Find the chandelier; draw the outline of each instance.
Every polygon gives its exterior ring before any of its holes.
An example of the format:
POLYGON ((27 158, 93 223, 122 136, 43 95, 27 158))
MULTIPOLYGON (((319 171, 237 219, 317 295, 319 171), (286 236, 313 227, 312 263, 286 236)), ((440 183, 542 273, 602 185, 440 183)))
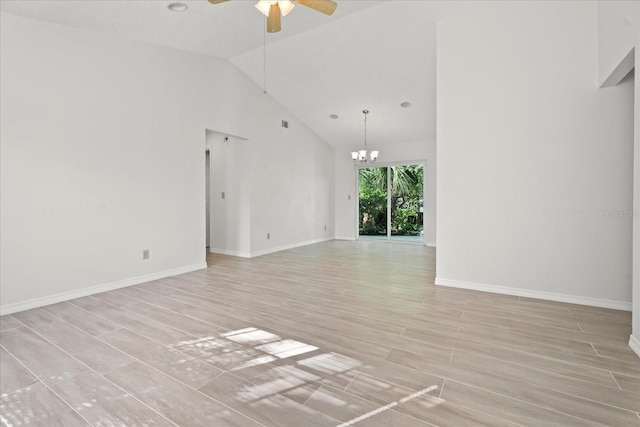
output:
POLYGON ((369 110, 363 110, 364 118, 364 149, 362 150, 351 152, 352 159, 354 162, 358 161, 361 163, 371 162, 375 162, 378 157, 379 151, 375 150, 367 151, 367 129, 366 125, 367 121, 367 115, 369 112, 369 110))

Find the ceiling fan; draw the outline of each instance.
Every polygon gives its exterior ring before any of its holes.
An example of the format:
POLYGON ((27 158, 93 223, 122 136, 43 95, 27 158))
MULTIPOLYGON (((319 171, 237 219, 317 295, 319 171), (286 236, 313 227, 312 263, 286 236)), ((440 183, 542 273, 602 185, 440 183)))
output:
MULTIPOLYGON (((286 16, 294 7, 294 2, 308 7, 316 11, 329 15, 333 14, 337 6, 336 2, 329 0, 260 0, 255 7, 263 13, 267 18, 267 32, 272 33, 281 31, 281 16, 286 16)), ((229 0, 207 0, 212 4, 220 4, 229 0)))

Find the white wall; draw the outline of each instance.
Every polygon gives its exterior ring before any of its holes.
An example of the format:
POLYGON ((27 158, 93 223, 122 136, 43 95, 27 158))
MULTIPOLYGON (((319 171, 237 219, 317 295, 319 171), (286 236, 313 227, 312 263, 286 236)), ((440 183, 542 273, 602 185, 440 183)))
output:
POLYGON ((357 235, 357 217, 358 213, 357 198, 358 193, 356 179, 356 170, 350 155, 350 150, 342 149, 335 149, 335 221, 336 231, 335 235, 337 239, 350 240, 354 240, 357 235))
POLYGON ((251 249, 253 256, 270 252, 275 249, 296 246, 296 243, 310 243, 333 239, 334 234, 333 201, 334 170, 333 165, 334 150, 313 134, 298 120, 288 114, 281 114, 279 118, 263 125, 272 129, 272 133, 264 143, 252 145, 251 149, 252 153, 251 168, 257 172, 251 175, 251 249), (289 122, 289 129, 281 128, 281 119, 289 122), (267 233, 271 236, 267 240, 267 233))
MULTIPOLYGON (((292 150, 286 159, 262 156, 279 142, 280 120, 287 112, 227 61, 2 14, 0 39, 1 165, 1 312, 14 311, 205 266, 205 185, 204 156, 206 129, 247 137, 251 153, 240 171, 249 174, 251 185, 260 180, 260 190, 281 189, 283 200, 293 199, 292 186, 283 182, 283 175, 269 176, 272 165, 304 164, 318 172, 303 179, 306 183, 332 176, 332 150, 307 129, 300 128, 295 134, 300 150, 292 150), (142 261, 142 249, 150 249, 151 259, 142 261), (321 154, 319 160, 308 153, 321 154)), ((327 205, 333 204, 332 183, 314 182, 315 187, 307 190, 315 199, 325 197, 327 205)), ((296 228, 277 243, 292 245, 307 241, 310 233, 296 228)), ((282 229, 290 225, 269 210, 274 229, 282 229)), ((304 213, 323 223, 327 221, 326 212, 315 213, 308 209, 304 213)), ((260 210, 263 196, 256 196, 250 204, 260 210)), ((258 210, 251 212, 252 221, 258 210)))
POLYGON ((226 175, 224 182, 230 189, 232 199, 221 202, 219 193, 223 191, 214 172, 212 187, 216 193, 217 205, 227 204, 225 218, 231 222, 214 220, 214 228, 227 236, 223 240, 214 238, 213 251, 246 257, 250 257, 306 244, 332 239, 334 235, 334 225, 333 188, 334 184, 333 149, 260 89, 245 74, 237 73, 228 78, 226 83, 229 89, 228 100, 240 111, 243 124, 229 126, 246 140, 232 137, 228 143, 226 151, 218 153, 217 164, 213 166, 226 175), (282 128, 282 120, 288 121, 288 128, 282 128), (247 128, 247 122, 252 124, 252 128, 247 128))
POLYGON ((251 175, 247 170, 246 164, 250 155, 249 142, 244 139, 208 130, 206 134, 206 140, 210 153, 210 201, 210 252, 236 255, 249 256, 251 251, 250 242, 250 231, 251 202, 250 179, 251 175), (224 199, 221 197, 224 191, 224 199))
MULTIPOLYGON (((620 63, 635 45, 638 29, 640 25, 640 1, 623 1, 607 0, 597 2, 598 6, 597 12, 598 26, 598 48, 599 52, 598 61, 599 83, 602 84, 606 82, 620 63)), ((628 66, 633 67, 633 60, 628 66)))
POLYGON ((599 76, 599 82, 605 86, 617 85, 631 68, 635 68, 635 112, 634 116, 635 136, 634 150, 633 219, 633 272, 632 277, 633 305, 632 335, 630 339, 630 346, 640 355, 640 298, 640 117, 638 113, 640 109, 640 82, 637 75, 640 59, 640 3, 633 1, 598 1, 598 8, 599 76))
MULTIPOLYGON (((412 141, 410 142, 395 142, 391 144, 376 146, 380 151, 379 163, 396 162, 427 161, 425 173, 425 203, 424 218, 425 222, 424 237, 425 244, 436 245, 436 146, 435 141, 412 141)), ((336 149, 335 156, 336 179, 335 184, 335 209, 336 238, 349 240, 357 238, 357 173, 350 152, 357 150, 360 146, 354 146, 347 149, 336 149)))
POLYGON ((597 3, 585 2, 501 2, 481 5, 473 16, 453 17, 439 24, 437 58, 438 119, 437 230, 438 235, 437 284, 448 285, 627 309, 631 308, 631 217, 623 214, 631 209, 632 157, 633 148, 632 83, 629 79, 616 87, 598 90, 597 3))

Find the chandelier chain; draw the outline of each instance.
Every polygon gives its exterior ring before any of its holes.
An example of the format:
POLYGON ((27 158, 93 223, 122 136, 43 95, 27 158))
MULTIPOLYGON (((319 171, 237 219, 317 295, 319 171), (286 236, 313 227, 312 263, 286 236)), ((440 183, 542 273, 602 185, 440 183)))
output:
POLYGON ((365 112, 364 115, 364 140, 365 150, 367 150, 367 113, 369 112, 365 112))

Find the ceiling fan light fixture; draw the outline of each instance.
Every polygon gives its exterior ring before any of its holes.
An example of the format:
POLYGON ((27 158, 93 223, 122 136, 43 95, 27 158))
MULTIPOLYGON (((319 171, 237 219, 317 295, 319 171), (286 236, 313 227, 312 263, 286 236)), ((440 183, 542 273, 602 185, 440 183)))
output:
POLYGON ((279 6, 277 2, 276 2, 270 6, 270 10, 269 14, 267 18, 267 32, 272 33, 279 32, 281 29, 281 14, 279 6))
POLYGON ((269 16, 269 11, 272 4, 275 3, 274 1, 260 0, 255 6, 259 11, 267 17, 269 16))
POLYGON ((267 17, 269 17, 270 10, 272 5, 278 4, 282 16, 286 16, 295 6, 290 0, 277 1, 271 0, 261 0, 254 6, 267 17))
MULTIPOLYGON (((259 0, 255 6, 261 13, 267 17, 267 33, 273 33, 281 31, 281 17, 288 15, 295 6, 295 2, 313 10, 328 15, 332 15, 337 6, 336 2, 332 0, 259 0)), ((228 2, 230 0, 208 0, 208 2, 214 5, 228 2)))
POLYGON ((290 0, 286 0, 282 1, 278 1, 279 6, 282 14, 282 16, 286 16, 295 6, 290 0))

